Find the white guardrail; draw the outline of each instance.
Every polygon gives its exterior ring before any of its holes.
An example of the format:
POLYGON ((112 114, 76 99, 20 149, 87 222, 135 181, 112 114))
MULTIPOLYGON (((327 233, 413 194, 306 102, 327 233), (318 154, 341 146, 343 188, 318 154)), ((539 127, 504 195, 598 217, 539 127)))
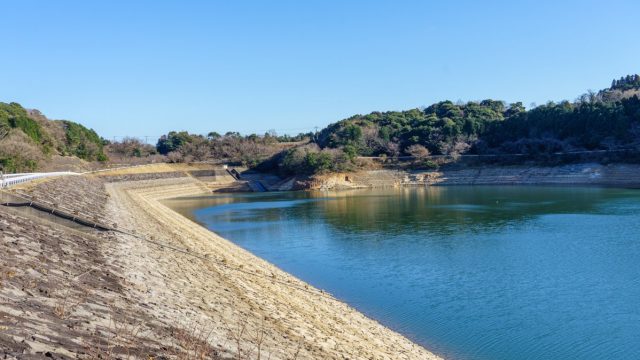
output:
POLYGON ((80 173, 68 171, 60 172, 34 173, 26 173, 4 174, 0 175, 0 189, 7 188, 19 184, 42 178, 50 177, 74 175, 90 174, 95 173, 117 170, 149 166, 156 163, 152 163, 150 164, 145 164, 108 168, 97 170, 87 171, 80 173))
POLYGON ((42 178, 59 176, 78 175, 78 173, 72 172, 49 172, 47 173, 31 173, 9 174, 4 174, 0 176, 0 188, 7 188, 15 185, 24 183, 38 179, 42 178))
POLYGON ((19 184, 42 178, 60 176, 77 175, 97 173, 132 168, 143 167, 153 165, 156 163, 152 163, 150 164, 144 164, 129 166, 124 166, 88 171, 80 173, 68 171, 60 172, 32 173, 24 173, 6 174, 0 175, 0 189, 7 188, 19 184))

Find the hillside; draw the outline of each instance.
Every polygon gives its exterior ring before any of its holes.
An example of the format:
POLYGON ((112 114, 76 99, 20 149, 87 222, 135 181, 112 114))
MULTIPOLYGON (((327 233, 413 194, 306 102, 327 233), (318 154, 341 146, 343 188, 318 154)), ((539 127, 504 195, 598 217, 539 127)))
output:
POLYGON ((527 110, 521 102, 509 103, 492 99, 465 102, 440 101, 427 107, 402 111, 374 112, 364 115, 355 115, 329 125, 319 132, 280 137, 273 132, 243 136, 234 131, 221 135, 212 130, 207 136, 174 131, 162 136, 155 147, 132 138, 108 144, 93 131, 79 124, 64 120, 49 120, 37 110, 27 110, 15 103, 0 103, 0 163, 6 171, 24 171, 36 169, 48 159, 58 156, 89 161, 106 161, 105 151, 120 164, 155 161, 186 162, 215 160, 236 163, 266 171, 274 171, 284 175, 304 175, 360 169, 362 157, 375 157, 385 160, 407 156, 416 159, 416 166, 435 167, 430 155, 443 155, 454 159, 461 155, 520 156, 518 160, 548 160, 558 153, 610 150, 640 150, 640 75, 628 75, 612 81, 611 86, 600 91, 583 94, 573 101, 550 102, 527 110))
MULTIPOLYGON (((208 137, 173 131, 159 139, 156 151, 167 156, 169 161, 178 162, 196 160, 227 159, 262 171, 277 172, 284 176, 351 171, 367 166, 363 158, 374 157, 386 161, 403 157, 414 159, 414 166, 430 168, 438 167, 431 156, 436 155, 456 160, 461 155, 482 155, 494 158, 510 158, 509 163, 529 161, 548 162, 559 161, 557 154, 622 150, 636 152, 640 149, 640 75, 629 75, 613 81, 610 87, 597 92, 588 92, 571 101, 550 102, 527 110, 522 102, 509 103, 492 99, 465 102, 440 101, 427 107, 402 111, 374 112, 364 115, 356 115, 334 123, 315 133, 300 134, 294 138, 267 133, 263 136, 253 134, 245 136, 232 132, 222 135, 212 131, 208 137)), ((608 161, 628 161, 627 155, 621 155, 608 161)))
MULTIPOLYGON (((521 102, 509 104, 489 99, 476 102, 456 103, 445 101, 434 104, 426 108, 397 112, 374 112, 367 115, 357 115, 330 125, 319 133, 318 140, 320 147, 338 148, 343 147, 346 152, 364 156, 377 156, 383 154, 390 156, 411 155, 409 147, 416 144, 424 146, 433 154, 470 153, 476 154, 491 153, 517 153, 576 150, 608 149, 613 147, 639 144, 640 101, 636 95, 640 86, 640 81, 630 81, 618 80, 612 88, 606 89, 597 94, 593 93, 582 95, 575 102, 564 101, 557 103, 550 102, 526 111, 521 102)), ((638 79, 635 75, 627 79, 638 79)))
POLYGON ((349 170, 357 167, 356 158, 364 157, 396 158, 402 156, 411 156, 429 166, 434 166, 429 161, 429 155, 444 155, 455 159, 458 155, 526 155, 518 158, 524 160, 549 158, 558 153, 601 150, 640 149, 640 75, 631 75, 614 81, 611 87, 596 93, 590 92, 579 97, 574 101, 551 102, 528 110, 519 102, 509 104, 491 99, 461 103, 442 101, 422 109, 413 109, 405 111, 375 112, 365 115, 358 115, 333 123, 316 134, 313 144, 289 150, 270 160, 268 167, 276 167, 280 172, 290 174, 328 172, 349 170))
POLYGON ((73 157, 88 161, 103 161, 107 159, 103 151, 103 141, 94 131, 74 122, 63 120, 50 120, 37 110, 28 110, 16 103, 0 103, 0 164, 6 172, 32 171, 39 167, 53 156, 73 157))

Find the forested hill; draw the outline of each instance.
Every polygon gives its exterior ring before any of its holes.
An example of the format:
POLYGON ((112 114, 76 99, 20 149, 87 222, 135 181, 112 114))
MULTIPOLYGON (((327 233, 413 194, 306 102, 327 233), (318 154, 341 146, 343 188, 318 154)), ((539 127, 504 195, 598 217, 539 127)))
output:
POLYGON ((168 155, 169 161, 181 161, 217 159, 236 161, 268 171, 274 170, 286 175, 350 170, 356 168, 360 157, 378 157, 391 159, 409 155, 427 162, 429 155, 449 155, 482 154, 491 155, 526 154, 517 159, 552 158, 555 153, 599 150, 640 149, 640 75, 630 75, 613 81, 610 87, 597 92, 589 92, 572 101, 551 102, 527 110, 521 102, 508 104, 502 101, 488 99, 463 103, 443 101, 424 108, 401 111, 375 112, 365 115, 356 115, 329 125, 317 133, 300 134, 296 137, 278 136, 272 133, 245 136, 232 132, 222 135, 212 131, 208 136, 194 135, 184 132, 172 132, 160 138, 156 148, 159 153, 168 155))
POLYGON ((374 112, 367 115, 357 115, 331 125, 321 131, 318 137, 318 146, 333 148, 342 147, 348 153, 370 156, 407 154, 408 147, 415 144, 424 145, 432 154, 469 153, 526 153, 534 151, 558 151, 604 149, 638 144, 639 138, 640 102, 636 96, 640 86, 640 76, 634 75, 614 81, 613 86, 600 92, 582 95, 574 102, 564 101, 557 103, 552 102, 526 111, 522 103, 506 104, 502 101, 486 100, 476 102, 456 103, 445 101, 434 104, 426 108, 397 112, 374 112))
POLYGON ((619 79, 614 79, 609 90, 611 91, 620 90, 618 91, 636 90, 640 88, 640 75, 636 74, 634 75, 628 75, 619 79))
MULTIPOLYGON (((532 157, 587 150, 640 149, 640 75, 629 75, 612 81, 611 86, 598 92, 589 92, 572 101, 551 102, 527 110, 520 101, 509 104, 496 100, 471 101, 466 103, 443 101, 424 108, 403 111, 375 112, 365 115, 356 115, 329 125, 317 133, 300 134, 294 137, 272 133, 243 136, 234 131, 221 135, 213 131, 206 136, 173 131, 161 137, 155 149, 132 138, 108 145, 110 152, 120 154, 123 158, 150 156, 157 151, 165 160, 174 162, 215 160, 235 161, 267 170, 276 170, 284 175, 350 170, 358 166, 358 157, 371 157, 394 158, 409 155, 419 159, 428 159, 428 155, 449 155, 453 158, 466 154, 528 154, 532 157)), ((102 139, 93 131, 79 124, 64 120, 49 120, 36 110, 27 110, 16 103, 0 103, 0 165, 7 171, 33 170, 52 155, 69 155, 90 161, 105 161, 106 157, 103 148, 107 142, 102 139)))
POLYGON ((585 150, 636 148, 640 146, 640 75, 631 75, 613 81, 612 86, 597 93, 590 92, 573 101, 552 102, 527 110, 521 102, 507 104, 501 101, 487 100, 458 103, 443 101, 424 108, 405 111, 375 112, 365 115, 356 115, 328 126, 316 136, 317 149, 307 149, 304 154, 299 150, 290 150, 280 161, 281 167, 292 170, 302 168, 315 173, 320 163, 331 170, 343 162, 334 161, 336 157, 377 156, 393 157, 407 155, 511 154, 539 154, 585 150))
POLYGON ((0 103, 0 164, 5 172, 28 171, 35 170, 39 164, 45 161, 52 155, 74 156, 89 161, 105 161, 106 157, 103 151, 103 140, 93 131, 77 123, 65 120, 49 120, 37 110, 27 110, 17 103, 0 103))

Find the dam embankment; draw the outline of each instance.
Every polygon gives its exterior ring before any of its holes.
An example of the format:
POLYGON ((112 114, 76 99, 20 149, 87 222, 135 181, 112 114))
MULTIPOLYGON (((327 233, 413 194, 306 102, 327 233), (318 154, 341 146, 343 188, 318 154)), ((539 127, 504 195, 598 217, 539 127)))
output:
MULTIPOLYGON (((233 179, 207 165, 161 164, 145 167, 38 181, 12 190, 69 214, 130 232, 136 236, 111 232, 75 229, 26 212, 0 206, 0 249, 4 255, 0 264, 0 347, 8 358, 34 358, 49 353, 58 358, 106 358, 132 354, 139 356, 191 358, 205 354, 214 359, 237 357, 252 359, 260 352, 262 358, 285 359, 295 356, 299 359, 429 359, 437 356, 353 309, 167 208, 161 202, 168 198, 205 195, 220 189, 247 190, 233 179)), ((377 170, 319 176, 311 179, 282 179, 280 189, 342 189, 370 187, 452 185, 517 185, 521 184, 632 187, 640 187, 640 166, 632 164, 609 164, 584 163, 551 167, 518 166, 470 168, 436 171, 377 170)))
POLYGON ((204 355, 214 359, 234 358, 245 359, 267 358, 276 359, 434 359, 438 357, 395 332, 366 317, 348 305, 309 285, 174 212, 161 203, 162 199, 184 196, 205 195, 211 193, 211 185, 192 176, 164 175, 123 174, 87 175, 39 182, 17 189, 22 196, 29 196, 43 202, 52 203, 65 212, 96 220, 129 232, 136 236, 112 232, 80 231, 5 207, 0 208, 3 252, 1 296, 5 299, 0 306, 0 340, 6 356, 31 358, 45 355, 57 358, 114 358, 129 354, 141 357, 195 358, 204 355))

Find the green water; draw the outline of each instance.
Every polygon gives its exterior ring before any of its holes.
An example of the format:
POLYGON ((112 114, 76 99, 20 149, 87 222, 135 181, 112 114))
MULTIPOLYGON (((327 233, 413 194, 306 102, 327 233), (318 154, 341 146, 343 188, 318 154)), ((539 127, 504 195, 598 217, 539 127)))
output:
POLYGON ((431 187, 320 193, 277 193, 216 196, 168 201, 170 206, 236 243, 317 287, 323 288, 367 314, 439 354, 451 359, 640 359, 640 190, 586 188, 508 187, 431 187))

